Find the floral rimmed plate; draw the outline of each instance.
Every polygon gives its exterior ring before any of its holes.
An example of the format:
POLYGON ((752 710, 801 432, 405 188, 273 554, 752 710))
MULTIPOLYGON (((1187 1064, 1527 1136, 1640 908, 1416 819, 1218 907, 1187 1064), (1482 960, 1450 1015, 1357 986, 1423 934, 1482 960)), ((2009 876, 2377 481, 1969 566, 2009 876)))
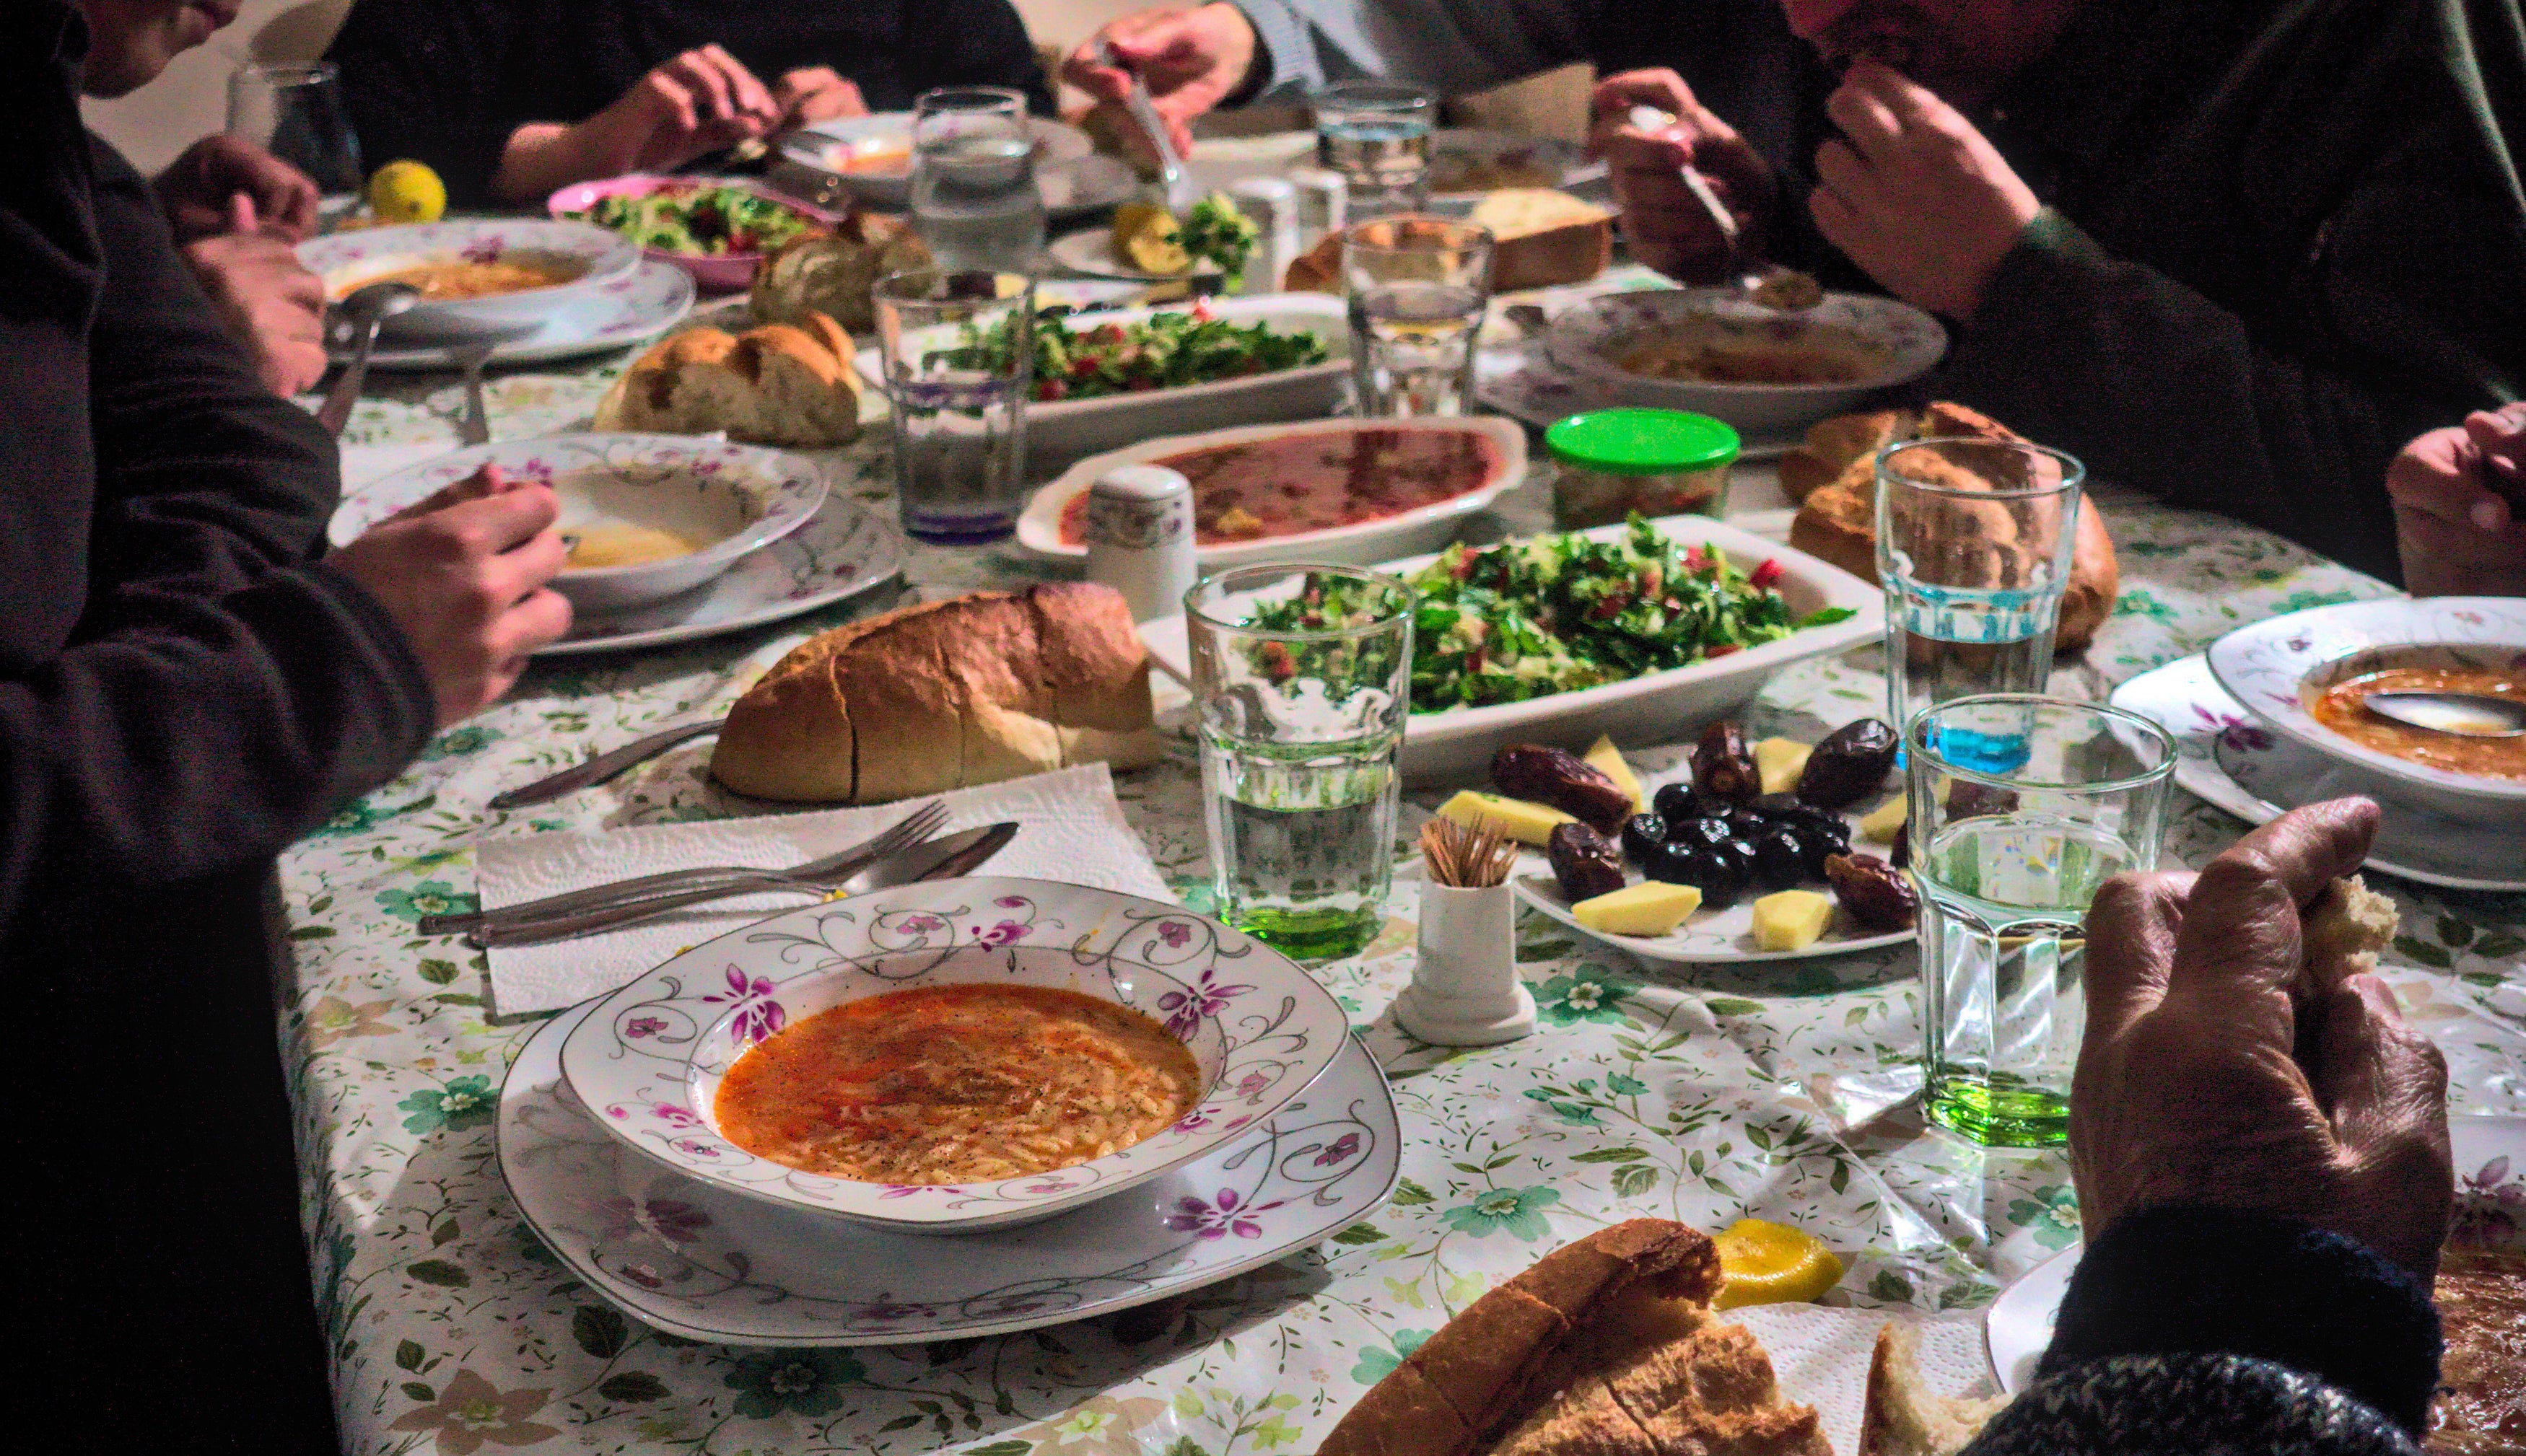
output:
POLYGON ((986 877, 907 885, 776 916, 689 950, 606 997, 562 1049, 570 1085, 622 1143, 675 1171, 743 1196, 892 1230, 951 1233, 1028 1222, 1116 1194, 1219 1150, 1301 1092, 1348 1042, 1348 1021, 1340 1005, 1296 963, 1231 929, 1181 907, 1101 889, 1012 878, 986 877), (720 1134, 714 1102, 720 1080, 745 1051, 787 1025, 846 1001, 912 987, 967 983, 1052 986, 1119 1003, 1162 1022, 1192 1053, 1206 1087, 1201 1101, 1172 1127, 1115 1154, 1032 1176, 966 1184, 900 1186, 804 1173, 747 1152, 720 1134))
MULTIPOLYGON (((2350 777, 2342 765, 2273 732, 2218 684, 2203 657, 2197 654, 2127 680, 2111 695, 2111 705, 2152 719, 2168 731, 2178 747, 2177 782, 2190 792, 2252 824, 2264 824, 2290 808, 2373 789, 2373 783, 2350 777)), ((2511 827, 2461 822, 2393 798, 2379 797, 2383 814, 2366 867, 2425 884, 2471 890, 2526 891, 2526 839, 2511 827)))
MULTIPOLYGON (((2450 1241, 2498 1249, 2526 1249, 2526 1118, 2457 1114, 2448 1119, 2457 1194, 2450 1241)), ((2032 1383, 2035 1369, 2051 1338, 2058 1309, 2082 1251, 2074 1246, 2027 1273, 1996 1298, 1985 1318, 1993 1369, 2003 1390, 2013 1395, 2032 1383)))
MULTIPOLYGON (((488 362, 499 367, 550 362, 631 347, 647 341, 675 326, 692 311, 697 294, 693 276, 671 264, 642 260, 629 276, 591 286, 559 302, 535 331, 497 343, 488 362)), ((409 372, 453 371, 446 345, 407 345, 382 337, 369 360, 373 370, 409 372)), ((328 357, 337 363, 347 361, 348 351, 328 345, 328 357)))
POLYGON ((561 1076, 561 1046, 594 1008, 558 1014, 525 1045, 503 1087, 498 1133, 500 1172, 527 1224, 578 1277, 642 1322, 688 1338, 732 1345, 878 1345, 994 1334, 1107 1314, 1192 1290, 1303 1249, 1377 1212, 1393 1190, 1399 1171, 1399 1132, 1393 1103, 1373 1058, 1349 1042, 1321 1079, 1241 1140, 1090 1209, 950 1244, 929 1235, 884 1232, 767 1206, 661 1169, 603 1131, 561 1076))

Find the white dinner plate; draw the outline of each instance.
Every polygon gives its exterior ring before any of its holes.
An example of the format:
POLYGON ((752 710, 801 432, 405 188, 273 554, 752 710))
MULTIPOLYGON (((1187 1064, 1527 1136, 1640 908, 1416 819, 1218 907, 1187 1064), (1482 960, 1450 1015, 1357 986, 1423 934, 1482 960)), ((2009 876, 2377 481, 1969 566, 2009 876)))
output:
MULTIPOLYGON (((560 305, 536 331, 500 343, 489 358, 493 365, 518 365, 550 362, 633 346, 650 340, 681 323, 693 307, 697 289, 692 276, 672 263, 643 258, 629 276, 591 288, 560 305)), ((370 368, 382 371, 430 371, 451 369, 445 347, 390 347, 382 340, 370 357, 370 368)), ((347 362, 348 352, 328 347, 333 363, 347 362)))
POLYGON ((1073 272, 1098 276, 1156 282, 1194 276, 1218 276, 1222 271, 1216 263, 1200 259, 1187 274, 1153 274, 1133 267, 1116 255, 1111 227, 1095 226, 1065 234, 1050 243, 1048 250, 1055 261, 1073 272))
MULTIPOLYGON (((2456 1115, 2448 1120, 2457 1186, 2456 1227, 2451 1239, 2498 1248, 2526 1248, 2526 1227, 2519 1224, 2519 1208, 2526 1205, 2526 1117, 2456 1115)), ((2014 1395, 2032 1383, 2035 1370, 2051 1339, 2059 1307, 2083 1249, 2074 1246, 2032 1270, 2003 1291, 1985 1314, 1993 1369, 2004 1392, 2014 1395)))
POLYGON ((560 1049, 593 1004, 555 1015, 523 1047, 502 1087, 497 1142, 500 1172, 526 1223, 580 1280, 643 1323, 685 1338, 726 1345, 816 1346, 900 1344, 1008 1332, 1112 1313, 1190 1291, 1309 1247, 1375 1213, 1394 1190, 1401 1137, 1392 1101, 1375 1062, 1351 1037, 1317 1082, 1245 1138, 1129 1192, 1022 1229, 949 1237, 890 1233, 761 1204, 682 1177, 631 1152, 600 1129, 561 1077, 560 1049))
MULTIPOLYGON (((2178 746, 2177 782, 2190 792, 2254 825, 2266 823, 2291 808, 2348 794, 2373 792, 2374 781, 2349 777, 2341 765, 2275 733, 2218 685, 2203 656, 2196 654, 2127 680, 2111 696, 2111 705, 2147 717, 2165 728, 2178 746)), ((2383 816, 2365 867, 2416 882, 2469 890, 2526 891, 2526 838, 2512 827, 2464 823, 2389 796, 2377 795, 2383 816)))

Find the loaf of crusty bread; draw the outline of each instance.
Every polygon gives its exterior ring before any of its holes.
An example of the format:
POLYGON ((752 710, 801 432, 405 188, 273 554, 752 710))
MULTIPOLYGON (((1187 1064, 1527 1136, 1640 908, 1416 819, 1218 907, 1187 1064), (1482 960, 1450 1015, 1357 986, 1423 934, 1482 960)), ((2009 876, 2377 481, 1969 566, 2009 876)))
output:
POLYGON ((763 324, 800 324, 810 314, 824 313, 847 329, 868 330, 875 325, 872 289, 886 274, 929 266, 933 255, 903 218, 855 211, 832 231, 804 234, 783 245, 762 266, 749 297, 750 313, 763 324))
POLYGON ((1146 655, 1122 595, 1102 585, 1058 582, 1012 593, 987 591, 900 609, 830 630, 790 651, 735 703, 717 741, 710 772, 736 792, 783 801, 873 803, 981 784, 1098 760, 1129 769, 1156 761, 1163 750, 1152 725, 1146 655))
POLYGON ((1738 1456, 1830 1456, 1813 1408, 1782 1403, 1767 1356, 1743 1328, 1715 1324, 1709 1307, 1723 1280, 1715 1244, 1701 1231, 1668 1221, 1643 1218, 1604 1229, 1552 1253, 1473 1302, 1374 1386, 1330 1433, 1318 1456, 1673 1456, 1719 1451, 1738 1456))
MULTIPOLYGON (((1612 213, 1573 195, 1546 188, 1504 188, 1486 193, 1470 215, 1470 221, 1490 228, 1494 236, 1490 287, 1494 292, 1573 284, 1595 277, 1611 263, 1613 237, 1612 213)), ((1332 233, 1288 266, 1283 284, 1288 291, 1342 292, 1340 233, 1332 233)))
MULTIPOLYGON (((1783 460, 1784 487, 1795 477, 1805 493, 1790 529, 1789 544, 1873 582, 1877 580, 1875 454, 1888 443, 1918 438, 1959 437, 2017 442, 2023 438, 1989 418, 1955 403, 1937 402, 1918 415, 1892 412, 1846 417, 1811 428, 1796 468, 1783 460)), ((2082 501, 2070 576, 2056 626, 2056 652, 2083 650, 2110 616, 2119 594, 2119 565, 2101 514, 2092 501, 2082 501)), ((1962 530, 1981 537, 1955 542, 1957 551, 2005 549, 2013 532, 2006 511, 1976 512, 1965 502, 1950 512, 1962 530)), ((1989 487, 1970 473, 1945 461, 1958 488, 1989 487)))
POLYGON ((1898 1323, 1888 1323, 1877 1335, 1867 1379, 1857 1456, 1956 1456, 2007 1403, 2007 1398, 1947 1396, 1929 1389, 1917 1367, 1918 1332, 1898 1323))
POLYGON ((733 439, 804 448, 830 447, 849 442, 859 433, 860 383, 850 362, 854 348, 846 331, 825 315, 810 312, 795 325, 767 325, 733 336, 711 326, 690 329, 659 342, 624 373, 597 407, 596 429, 690 433, 726 431, 733 439))

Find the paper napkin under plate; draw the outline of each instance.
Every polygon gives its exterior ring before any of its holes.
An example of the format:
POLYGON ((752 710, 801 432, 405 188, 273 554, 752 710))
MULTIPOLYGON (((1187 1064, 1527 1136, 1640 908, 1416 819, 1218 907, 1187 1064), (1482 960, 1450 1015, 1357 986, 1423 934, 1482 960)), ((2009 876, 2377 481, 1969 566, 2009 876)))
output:
POLYGON ((1890 1322, 1911 1325, 1920 1334, 1916 1359, 1922 1382, 1931 1390, 1948 1396, 1987 1396, 1996 1393, 1980 1316, 1954 1314, 1928 1319, 1910 1309, 1870 1310, 1803 1304, 1746 1306, 1718 1312, 1719 1322, 1742 1324, 1763 1343, 1787 1400, 1814 1405, 1834 1451, 1857 1451, 1867 1375, 1878 1330, 1890 1322))
MULTIPOLYGON (((786 868, 862 842, 902 818, 922 801, 897 804, 623 829, 601 834, 551 833, 483 842, 476 855, 480 904, 489 909, 660 871, 727 864, 786 868)), ((1170 901, 1174 898, 1123 815, 1102 763, 939 795, 950 816, 941 833, 1012 820, 1021 826, 1014 839, 974 874, 1054 880, 1170 901)), ((773 914, 814 903, 801 892, 743 896, 693 907, 662 921, 573 940, 490 951, 491 1001, 501 1016, 556 1010, 607 993, 687 948, 773 914)))

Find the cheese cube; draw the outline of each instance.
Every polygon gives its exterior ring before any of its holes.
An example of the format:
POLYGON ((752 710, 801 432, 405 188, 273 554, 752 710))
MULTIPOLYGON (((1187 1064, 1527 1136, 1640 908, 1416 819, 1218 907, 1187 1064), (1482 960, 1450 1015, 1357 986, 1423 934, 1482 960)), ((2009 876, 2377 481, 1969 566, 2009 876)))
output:
POLYGON ((1791 792, 1794 790, 1812 751, 1812 746, 1782 737, 1770 737, 1757 742, 1750 748, 1760 776, 1760 791, 1766 794, 1791 792))
POLYGON ((1600 933, 1644 936, 1666 935, 1700 907, 1701 893, 1697 887, 1654 881, 1645 881, 1581 902, 1573 907, 1573 914, 1582 926, 1600 933))
POLYGON ((1629 796, 1634 812, 1641 812, 1647 803, 1639 779, 1608 735, 1601 735, 1584 756, 1586 762, 1602 772, 1629 796))
POLYGON ((1896 832, 1906 822, 1908 810, 1908 795, 1899 793, 1863 817, 1859 825, 1859 835, 1869 842, 1892 844, 1896 832))
POLYGON ((1833 915, 1832 902, 1822 893, 1793 889, 1763 896, 1752 903, 1752 932, 1759 948, 1769 952, 1790 952, 1803 949, 1818 940, 1833 915))
POLYGON ((1462 790, 1440 807, 1438 816, 1470 826, 1487 825, 1516 841, 1540 847, 1546 845, 1552 828, 1557 825, 1576 822, 1574 816, 1547 806, 1473 790, 1462 790))

